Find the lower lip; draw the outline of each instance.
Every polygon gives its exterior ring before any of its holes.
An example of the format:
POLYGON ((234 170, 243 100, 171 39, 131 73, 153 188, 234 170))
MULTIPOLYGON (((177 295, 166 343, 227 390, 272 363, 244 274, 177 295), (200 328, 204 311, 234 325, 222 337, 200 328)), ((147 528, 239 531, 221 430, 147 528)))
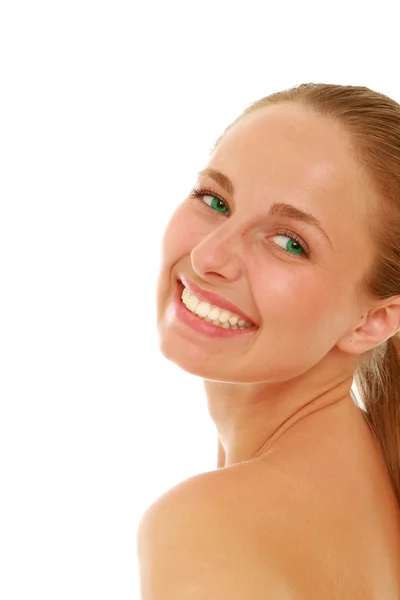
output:
POLYGON ((183 289, 183 285, 178 283, 177 289, 173 303, 173 311, 175 316, 183 323, 199 333, 212 337, 220 337, 225 338, 240 337, 252 334, 259 328, 255 326, 242 329, 225 329, 219 326, 214 325, 196 316, 186 308, 181 299, 183 289))

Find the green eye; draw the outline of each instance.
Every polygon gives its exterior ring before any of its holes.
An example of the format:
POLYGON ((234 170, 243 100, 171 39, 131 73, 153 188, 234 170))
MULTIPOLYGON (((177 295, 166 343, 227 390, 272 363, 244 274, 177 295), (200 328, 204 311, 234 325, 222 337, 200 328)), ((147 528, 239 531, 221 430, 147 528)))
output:
POLYGON ((205 204, 210 207, 214 211, 219 213, 224 214, 229 211, 229 210, 225 202, 214 193, 210 190, 194 187, 191 193, 194 198, 204 205, 205 204), (208 198, 205 202, 204 198, 208 198))
POLYGON ((210 204, 208 204, 207 200, 205 200, 206 203, 214 210, 215 210, 224 214, 228 211, 228 209, 224 201, 215 196, 207 194, 204 194, 203 197, 204 199, 211 199, 210 204))
POLYGON ((305 255, 307 254, 306 250, 303 247, 300 242, 294 234, 289 235, 285 233, 281 233, 272 237, 277 238, 277 237, 282 238, 289 238, 289 241, 283 244, 286 247, 283 248, 279 246, 280 249, 290 254, 305 255))

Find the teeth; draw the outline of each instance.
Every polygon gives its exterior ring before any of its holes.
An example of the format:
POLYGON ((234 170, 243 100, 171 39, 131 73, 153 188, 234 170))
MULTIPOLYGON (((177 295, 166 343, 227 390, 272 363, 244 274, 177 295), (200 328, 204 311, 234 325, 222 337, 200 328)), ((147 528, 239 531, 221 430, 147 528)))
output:
POLYGON ((190 293, 185 287, 181 296, 183 302, 189 310, 201 318, 215 325, 228 329, 248 328, 255 324, 251 322, 240 318, 239 316, 217 306, 211 306, 208 302, 200 301, 195 295, 190 293))
MULTIPOLYGON (((221 323, 225 324, 229 319, 231 315, 230 314, 228 311, 225 310, 220 313, 219 317, 218 317, 221 322, 221 323)), ((229 324, 228 325, 229 327, 229 324)))
POLYGON ((189 296, 185 299, 187 300, 186 304, 187 308, 193 312, 196 310, 198 303, 199 305, 199 300, 194 296, 189 296))
POLYGON ((220 310, 216 307, 215 307, 209 312, 208 317, 211 321, 217 320, 220 313, 220 310))
POLYGON ((196 308, 194 312, 199 316, 202 317, 206 317, 210 311, 211 307, 209 303, 207 302, 200 302, 196 308))

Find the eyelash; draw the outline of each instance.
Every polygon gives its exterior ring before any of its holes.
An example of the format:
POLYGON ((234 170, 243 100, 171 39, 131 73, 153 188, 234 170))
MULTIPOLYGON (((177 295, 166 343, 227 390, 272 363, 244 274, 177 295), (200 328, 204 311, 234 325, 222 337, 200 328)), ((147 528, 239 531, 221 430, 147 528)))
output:
MULTIPOLYGON (((212 196, 216 198, 222 202, 229 208, 225 200, 224 200, 215 192, 210 189, 206 189, 198 187, 194 187, 191 192, 191 195, 204 206, 213 210, 212 208, 203 202, 202 197, 208 195, 212 196)), ((304 255, 297 255, 304 259, 305 258, 310 258, 311 254, 307 246, 300 237, 293 232, 289 231, 281 230, 274 235, 283 235, 289 237, 295 241, 301 246, 304 251, 304 255)), ((296 256, 296 255, 276 245, 278 249, 282 251, 291 256, 296 256)), ((222 214, 227 214, 225 213, 219 213, 222 214)))

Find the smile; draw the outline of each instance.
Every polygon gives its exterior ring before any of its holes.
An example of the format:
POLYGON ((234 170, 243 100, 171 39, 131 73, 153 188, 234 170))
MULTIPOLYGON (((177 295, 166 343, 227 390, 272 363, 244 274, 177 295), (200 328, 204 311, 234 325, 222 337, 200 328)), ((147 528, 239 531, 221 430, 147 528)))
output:
POLYGON ((190 292, 185 286, 181 296, 182 301, 186 308, 199 318, 204 320, 218 327, 221 327, 225 329, 246 329, 255 325, 252 321, 243 319, 238 315, 216 305, 213 305, 208 302, 200 300, 195 294, 190 292))

